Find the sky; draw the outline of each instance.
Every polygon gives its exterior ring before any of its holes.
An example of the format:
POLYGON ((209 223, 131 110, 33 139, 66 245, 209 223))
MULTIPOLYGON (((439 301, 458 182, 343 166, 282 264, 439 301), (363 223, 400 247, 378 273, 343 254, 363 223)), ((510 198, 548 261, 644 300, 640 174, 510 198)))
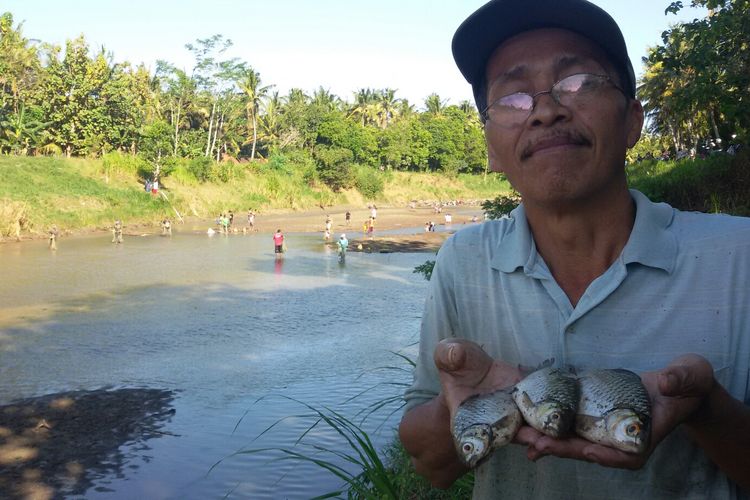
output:
MULTIPOLYGON (((350 102, 360 88, 394 88, 398 98, 406 98, 421 109, 425 98, 434 91, 450 104, 472 99, 471 89, 454 65, 450 48, 453 34, 460 23, 486 1, 479 0, 83 0, 2 0, 0 11, 13 13, 15 23, 21 22, 24 37, 64 46, 66 40, 83 34, 93 50, 103 47, 112 54, 115 62, 143 63, 153 71, 157 60, 162 59, 190 72, 195 62, 185 45, 220 33, 234 44, 224 55, 245 61, 260 73, 263 85, 271 85, 283 95, 295 86, 310 94, 320 86, 350 102)), ((663 14, 671 0, 593 0, 596 4, 608 11, 621 26, 637 76, 641 71, 641 58, 645 56, 647 48, 661 43, 661 33, 673 23, 705 16, 705 11, 693 8, 682 9, 678 16, 663 14)))

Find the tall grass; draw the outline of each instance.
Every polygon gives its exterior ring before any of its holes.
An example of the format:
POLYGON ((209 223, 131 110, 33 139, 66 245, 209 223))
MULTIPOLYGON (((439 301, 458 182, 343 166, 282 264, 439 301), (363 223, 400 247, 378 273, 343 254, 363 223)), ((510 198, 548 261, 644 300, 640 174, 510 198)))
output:
MULTIPOLYGON (((259 434, 256 439, 269 433, 277 426, 288 419, 306 419, 310 422, 291 447, 244 448, 228 457, 251 454, 264 454, 272 461, 289 461, 297 463, 311 463, 339 479, 342 485, 339 489, 319 495, 315 499, 334 498, 385 500, 421 499, 448 500, 462 500, 470 498, 473 485, 473 474, 467 474, 447 490, 439 490, 431 487, 429 483, 415 472, 409 457, 396 436, 384 450, 378 450, 364 426, 367 420, 376 417, 382 419, 377 431, 396 413, 402 411, 404 404, 402 393, 409 384, 402 379, 410 377, 415 362, 403 353, 392 353, 403 362, 399 365, 382 367, 377 370, 396 374, 396 378, 387 379, 349 398, 347 403, 378 387, 387 386, 392 388, 392 394, 370 404, 351 417, 327 406, 316 406, 285 396, 280 397, 296 402, 304 409, 305 413, 279 419, 259 434), (310 438, 312 431, 321 426, 334 432, 339 438, 334 446, 322 446, 310 438)), ((212 466, 209 472, 221 464, 221 460, 212 466)), ((235 429, 241 424, 241 418, 235 429)))
MULTIPOLYGON (((412 200, 480 199, 494 196, 508 187, 498 176, 459 176, 452 179, 440 174, 367 171, 366 195, 354 189, 334 192, 318 181, 305 159, 292 156, 275 161, 234 164, 216 164, 207 159, 163 161, 161 183, 172 204, 180 213, 203 218, 212 218, 222 212, 252 209, 258 211, 281 210, 304 210, 337 205, 362 206, 371 202, 404 206, 412 200), (206 177, 209 181, 201 181, 196 175, 206 177)), ((152 176, 154 165, 130 154, 109 153, 102 159, 68 159, 60 157, 30 157, 0 156, 0 236, 9 234, 19 219, 23 221, 23 233, 44 234, 53 223, 63 230, 110 226, 115 219, 122 219, 128 224, 155 224, 164 217, 172 215, 172 209, 163 198, 151 196, 143 190, 143 181, 152 176)))
POLYGON ((5 228, 14 224, 8 217, 19 217, 18 212, 6 208, 22 206, 23 230, 30 233, 44 233, 53 223, 62 229, 73 229, 83 227, 106 227, 118 218, 135 221, 158 217, 168 213, 169 207, 164 201, 147 194, 134 176, 129 173, 106 172, 102 160, 66 160, 54 158, 0 157, 0 207, 0 230, 6 235, 5 228))

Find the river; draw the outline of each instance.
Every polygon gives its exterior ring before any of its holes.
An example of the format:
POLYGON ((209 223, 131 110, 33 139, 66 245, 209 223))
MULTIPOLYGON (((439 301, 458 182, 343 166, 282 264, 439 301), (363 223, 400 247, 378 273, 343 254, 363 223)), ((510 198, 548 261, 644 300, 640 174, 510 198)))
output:
MULTIPOLYGON (((313 464, 274 460, 282 455, 276 451, 235 454, 239 450, 292 447, 312 423, 303 402, 317 408, 331 407, 359 424, 363 407, 400 392, 402 388, 381 382, 409 382, 408 371, 382 369, 407 365, 390 351, 401 352, 413 358, 427 282, 412 269, 433 256, 425 253, 372 254, 350 252, 343 266, 322 243, 319 234, 287 234, 288 252, 281 261, 274 258, 271 234, 208 236, 199 230, 176 230, 174 236, 127 236, 123 245, 113 245, 107 235, 59 240, 57 252, 50 251, 43 240, 0 246, 0 403, 58 392, 144 388, 174 391, 173 411, 156 438, 120 444, 119 452, 125 459, 107 473, 89 474, 85 498, 255 498, 308 498, 337 489, 342 482, 313 464)), ((392 439, 400 413, 391 406, 372 415, 361 424, 381 447, 392 439)), ((349 453, 342 438, 321 424, 294 448, 312 456, 311 443, 349 453)))

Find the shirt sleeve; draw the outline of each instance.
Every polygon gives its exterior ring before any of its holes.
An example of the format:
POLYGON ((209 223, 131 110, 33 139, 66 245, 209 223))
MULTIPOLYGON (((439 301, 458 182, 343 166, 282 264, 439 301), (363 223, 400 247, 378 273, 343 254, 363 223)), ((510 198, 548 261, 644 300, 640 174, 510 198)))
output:
POLYGON ((454 294, 454 268, 453 257, 456 251, 451 238, 445 242, 439 251, 430 282, 428 294, 425 304, 421 323, 420 334, 419 353, 414 370, 414 379, 412 384, 406 391, 404 397, 406 402, 405 411, 424 403, 435 397, 440 392, 440 387, 437 370, 434 364, 433 355, 437 343, 444 339, 453 337, 457 318, 454 294))

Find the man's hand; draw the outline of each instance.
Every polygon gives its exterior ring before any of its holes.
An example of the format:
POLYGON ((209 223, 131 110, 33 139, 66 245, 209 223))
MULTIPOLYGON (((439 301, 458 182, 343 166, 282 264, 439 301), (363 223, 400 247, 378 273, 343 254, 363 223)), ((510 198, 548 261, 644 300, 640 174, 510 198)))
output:
POLYGON ((528 446, 527 455, 531 460, 537 460, 547 455, 583 460, 597 463, 604 466, 631 469, 638 469, 642 467, 658 444, 681 423, 700 417, 702 404, 714 387, 715 382, 711 365, 706 359, 698 355, 690 354, 677 358, 661 371, 643 373, 641 377, 644 385, 649 393, 652 405, 651 420, 651 439, 649 447, 643 454, 633 454, 590 442, 578 437, 563 439, 557 439, 546 436, 527 426, 521 427, 515 441, 528 446))
POLYGON ((441 395, 452 417, 460 404, 469 397, 478 394, 488 393, 503 388, 509 387, 521 380, 522 374, 518 368, 501 361, 496 361, 492 358, 476 343, 462 339, 447 339, 440 342, 436 347, 434 354, 434 359, 439 375, 441 386, 441 395))
POLYGON ((475 343, 460 339, 448 339, 439 343, 434 352, 434 361, 439 375, 441 390, 437 397, 422 405, 415 407, 405 414, 399 429, 400 438, 405 448, 410 453, 416 472, 428 478, 435 487, 446 488, 467 471, 467 467, 460 462, 454 446, 451 430, 451 419, 461 402, 473 395, 489 392, 515 384, 521 377, 520 371, 509 364, 495 361, 475 343))

